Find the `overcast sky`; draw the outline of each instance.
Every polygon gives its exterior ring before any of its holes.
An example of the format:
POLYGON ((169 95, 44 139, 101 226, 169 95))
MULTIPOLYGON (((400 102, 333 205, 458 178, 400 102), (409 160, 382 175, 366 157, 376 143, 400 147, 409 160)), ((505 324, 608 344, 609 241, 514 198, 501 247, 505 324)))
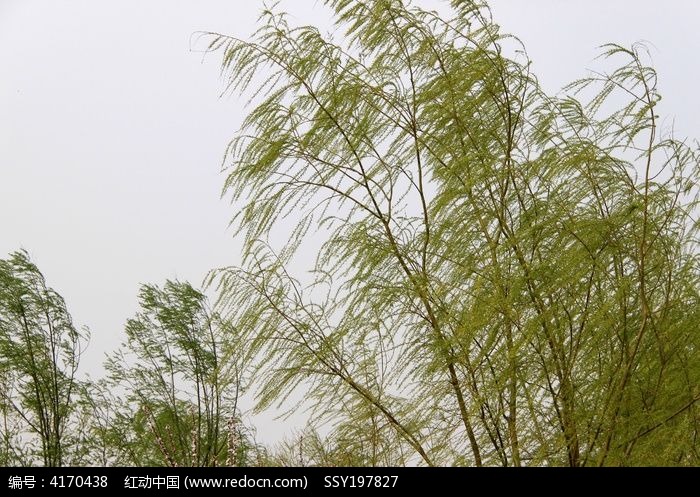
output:
MULTIPOLYGON (((238 246, 226 224, 234 212, 225 200, 218 200, 223 178, 219 171, 223 150, 244 116, 243 104, 234 97, 218 98, 223 87, 215 55, 205 58, 189 50, 191 34, 201 29, 245 36, 252 32, 262 1, 88 0, 0 0, 0 258, 21 247, 28 249, 52 286, 64 296, 76 322, 90 327, 93 339, 84 364, 99 375, 103 355, 120 344, 124 321, 135 312, 138 285, 177 277, 199 284, 210 268, 239 263, 238 246)), ((696 0, 586 0, 492 0, 494 15, 505 31, 516 34, 524 41, 542 84, 552 93, 593 66, 597 46, 607 42, 630 44, 641 39, 650 42, 664 100, 660 111, 679 136, 700 137, 700 107, 697 100, 700 3, 696 0)), ((282 1, 281 6, 303 24, 325 23, 324 9, 313 0, 282 1)), ((416 1, 430 8, 441 2, 416 1)))

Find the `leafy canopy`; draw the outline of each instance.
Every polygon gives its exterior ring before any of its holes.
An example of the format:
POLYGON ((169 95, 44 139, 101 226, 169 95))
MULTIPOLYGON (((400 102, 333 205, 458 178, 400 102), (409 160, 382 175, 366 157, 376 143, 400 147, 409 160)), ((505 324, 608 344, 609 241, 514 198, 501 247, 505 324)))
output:
POLYGON ((245 265, 216 272, 221 304, 257 363, 260 408, 302 396, 318 423, 345 429, 377 419, 395 435, 397 451, 425 464, 525 465, 697 464, 700 295, 697 231, 698 150, 659 129, 657 77, 642 47, 603 46, 602 56, 619 68, 577 80, 558 96, 547 95, 540 87, 518 38, 501 33, 485 4, 469 0, 454 0, 448 17, 396 0, 327 0, 343 39, 335 43, 312 26, 292 27, 284 14, 267 10, 250 41, 212 33, 209 50, 219 50, 230 90, 248 94, 253 108, 228 149, 226 191, 240 209, 233 222, 245 240, 245 265), (310 273, 296 276, 289 271, 312 239, 324 240, 310 273), (287 231, 295 225, 285 244, 273 248, 270 234, 287 231))
POLYGON ((0 454, 5 465, 42 463, 46 466, 59 466, 79 463, 80 446, 84 434, 77 422, 76 404, 84 386, 76 378, 81 354, 88 337, 88 331, 76 329, 63 298, 47 285, 44 277, 25 251, 17 251, 0 261, 0 410, 2 417, 3 448, 0 454))

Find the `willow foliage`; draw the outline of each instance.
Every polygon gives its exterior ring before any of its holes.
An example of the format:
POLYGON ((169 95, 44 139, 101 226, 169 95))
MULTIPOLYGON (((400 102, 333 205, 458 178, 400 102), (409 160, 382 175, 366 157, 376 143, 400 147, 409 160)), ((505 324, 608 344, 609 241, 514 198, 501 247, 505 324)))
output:
POLYGON ((76 376, 83 348, 88 338, 88 331, 76 328, 63 298, 47 284, 43 275, 25 251, 17 251, 0 261, 0 403, 2 447, 0 451, 0 465, 30 465, 59 466, 82 463, 80 449, 84 434, 77 418, 78 412, 77 406, 84 387, 76 376))
POLYGON ((294 399, 311 406, 317 422, 338 427, 333 439, 349 446, 333 449, 346 454, 357 439, 341 433, 379 418, 384 440, 391 440, 401 463, 485 465, 575 465, 699 464, 698 433, 700 296, 697 230, 698 150, 659 129, 657 76, 641 47, 604 46, 602 57, 618 68, 576 81, 557 97, 543 93, 520 41, 499 31, 486 5, 467 0, 453 0, 450 18, 394 0, 327 0, 343 37, 337 44, 313 27, 291 27, 285 15, 268 10, 251 41, 213 34, 209 49, 220 51, 230 90, 249 94, 253 107, 227 152, 226 191, 242 209, 233 221, 245 239, 245 266, 216 272, 222 301, 258 365, 260 408, 294 399), (301 279, 288 272, 309 237, 325 240, 312 271, 301 279), (297 225, 282 248, 267 245, 271 233, 287 232, 291 223, 297 225))
MULTIPOLYGON (((142 466, 162 465, 169 466, 217 466, 239 464, 246 456, 246 443, 238 417, 237 403, 242 381, 240 356, 227 340, 234 337, 233 330, 208 308, 206 297, 187 282, 167 281, 163 286, 143 285, 139 293, 140 310, 125 326, 127 339, 120 350, 108 359, 106 366, 110 374, 107 386, 119 395, 121 401, 111 400, 115 406, 110 413, 109 428, 100 430, 98 435, 106 439, 111 463, 142 466)), ((95 418, 106 418, 104 414, 95 418)))

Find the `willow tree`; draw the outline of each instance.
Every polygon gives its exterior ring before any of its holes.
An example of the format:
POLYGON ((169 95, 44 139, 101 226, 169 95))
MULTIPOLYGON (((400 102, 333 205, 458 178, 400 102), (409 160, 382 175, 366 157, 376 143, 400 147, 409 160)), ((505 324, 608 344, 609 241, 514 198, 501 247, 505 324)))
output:
POLYGON ((76 328, 63 298, 54 290, 47 286, 44 276, 25 251, 19 251, 0 261, 0 376, 2 384, 0 391, 0 407, 2 414, 3 464, 43 464, 47 466, 59 466, 76 463, 76 448, 82 438, 81 429, 75 422, 75 405, 83 389, 76 376, 82 351, 87 339, 87 332, 76 328))
POLYGON ((241 209, 233 221, 246 242, 244 266, 216 272, 222 300, 259 363, 259 409, 301 396, 319 423, 360 423, 377 416, 395 432, 397 448, 426 465, 572 465, 693 464, 699 463, 700 294, 697 234, 698 150, 659 129, 657 78, 642 47, 604 46, 602 55, 610 72, 591 73, 552 97, 541 89, 518 38, 500 33, 486 5, 470 0, 454 0, 444 16, 395 0, 327 0, 340 34, 336 43, 311 26, 292 27, 284 14, 267 11, 250 41, 213 33, 209 50, 221 52, 230 90, 250 95, 253 107, 227 152, 225 189, 241 209), (290 274, 318 239, 324 240, 310 272, 290 274), (281 246, 272 245, 292 222, 297 226, 281 246))
POLYGON ((209 309, 205 295, 185 282, 167 281, 164 286, 143 285, 139 293, 140 311, 126 323, 126 343, 107 360, 109 379, 107 385, 123 400, 113 411, 97 413, 101 421, 94 425, 97 434, 105 438, 108 456, 112 463, 125 465, 210 466, 245 463, 247 439, 243 435, 237 404, 242 378, 241 355, 236 348, 233 329, 209 309))

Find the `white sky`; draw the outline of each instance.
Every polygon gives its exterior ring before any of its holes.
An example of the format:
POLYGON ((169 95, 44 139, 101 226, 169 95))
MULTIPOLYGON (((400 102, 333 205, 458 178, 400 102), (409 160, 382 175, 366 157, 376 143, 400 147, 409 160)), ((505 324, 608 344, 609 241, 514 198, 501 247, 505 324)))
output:
MULTIPOLYGON (((233 213, 227 201, 218 199, 224 177, 218 172, 224 148, 244 117, 243 104, 234 97, 218 98, 222 88, 216 55, 204 59, 189 50, 190 35, 197 30, 217 31, 244 37, 252 31, 263 1, 105 0, 0 0, 0 258, 21 247, 28 249, 50 284, 64 296, 76 322, 90 327, 93 339, 83 364, 98 375, 105 352, 116 349, 122 338, 123 323, 135 312, 138 285, 177 277, 199 284, 210 268, 239 263, 238 246, 226 225, 233 213)), ((607 42, 626 44, 641 40, 650 41, 663 97, 661 112, 679 136, 700 137, 700 111, 695 92, 700 78, 699 2, 695 0, 659 0, 491 0, 494 16, 506 32, 514 33, 524 41, 541 82, 551 92, 585 73, 585 68, 594 66, 596 47, 607 42)), ((304 25, 324 22, 323 9, 315 0, 286 0, 280 5, 304 25)), ((258 426, 260 438, 265 442, 279 437, 280 430, 258 426)), ((439 0, 415 1, 432 9, 439 0)))

